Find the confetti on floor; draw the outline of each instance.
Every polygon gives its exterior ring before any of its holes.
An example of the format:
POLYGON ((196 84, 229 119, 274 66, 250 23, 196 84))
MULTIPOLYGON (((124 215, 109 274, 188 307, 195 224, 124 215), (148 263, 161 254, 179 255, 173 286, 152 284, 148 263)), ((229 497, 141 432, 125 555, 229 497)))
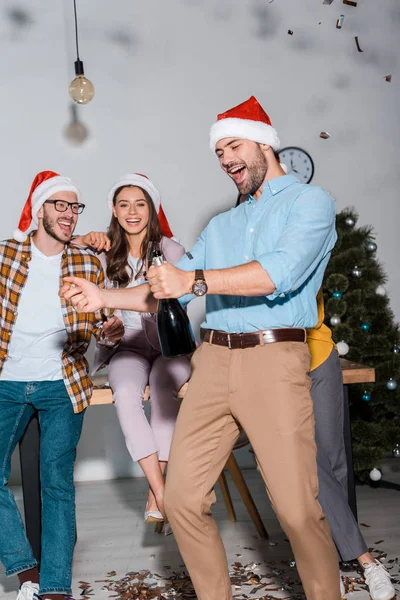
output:
MULTIPOLYGON (((98 598, 124 600, 195 600, 196 596, 190 579, 183 565, 179 565, 182 570, 171 572, 171 566, 165 564, 162 570, 169 573, 163 575, 146 570, 130 571, 120 578, 114 570, 108 572, 104 578, 97 580, 92 584, 86 581, 79 581, 80 597, 76 600, 91 600, 94 596, 98 598)), ((273 561, 251 562, 247 564, 237 561, 232 564, 229 570, 234 600, 277 600, 305 600, 294 559, 273 561)), ((361 571, 357 563, 342 563, 341 568, 344 584, 347 592, 354 592, 368 590, 361 571)), ((389 572, 398 593, 400 590, 400 562, 398 557, 388 559, 384 550, 369 548, 374 557, 382 562, 389 572)), ((242 550, 255 551, 250 546, 242 550)), ((378 540, 375 544, 381 544, 385 540, 378 540)), ((270 544, 279 545, 271 541, 270 544)))

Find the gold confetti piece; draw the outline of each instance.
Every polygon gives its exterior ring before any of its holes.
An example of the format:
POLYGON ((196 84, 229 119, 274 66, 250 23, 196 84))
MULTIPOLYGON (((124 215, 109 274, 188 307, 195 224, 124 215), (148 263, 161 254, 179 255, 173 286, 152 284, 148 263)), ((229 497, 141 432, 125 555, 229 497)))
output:
POLYGON ((327 132, 322 131, 321 133, 320 131, 320 138, 324 139, 328 139, 332 136, 327 132))
POLYGON ((344 19, 345 18, 344 15, 340 15, 339 19, 337 19, 336 23, 336 27, 337 29, 341 29, 343 25, 344 19))
POLYGON ((358 52, 363 52, 363 51, 360 46, 358 36, 355 36, 355 40, 358 52))
POLYGON ((392 76, 390 73, 388 76, 387 74, 384 78, 386 82, 391 82, 392 78, 392 76))
POLYGON ((354 7, 358 6, 357 5, 357 1, 351 0, 343 0, 343 4, 348 5, 354 7))
POLYGON ((286 32, 290 35, 293 35, 294 33, 294 31, 292 30, 288 30, 288 32, 286 32))

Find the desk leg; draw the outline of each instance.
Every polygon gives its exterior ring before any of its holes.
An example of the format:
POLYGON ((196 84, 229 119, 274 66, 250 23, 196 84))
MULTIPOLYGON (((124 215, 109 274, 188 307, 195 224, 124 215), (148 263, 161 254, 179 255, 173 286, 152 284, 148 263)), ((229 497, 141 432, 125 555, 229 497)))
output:
POLYGON ((40 564, 41 552, 41 498, 40 475, 39 467, 40 463, 40 444, 39 423, 37 415, 34 415, 27 428, 20 442, 20 463, 23 494, 25 521, 26 533, 36 559, 40 564))
POLYGON ((351 429, 349 404, 348 393, 348 386, 343 384, 344 404, 344 441, 346 454, 348 475, 348 502, 356 520, 358 520, 356 494, 354 470, 353 462, 351 429))

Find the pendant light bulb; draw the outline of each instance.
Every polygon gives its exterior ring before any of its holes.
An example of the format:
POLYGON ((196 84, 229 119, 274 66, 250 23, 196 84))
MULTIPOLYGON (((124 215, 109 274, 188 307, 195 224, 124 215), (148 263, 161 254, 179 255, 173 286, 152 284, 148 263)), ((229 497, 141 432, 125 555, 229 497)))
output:
POLYGON ((83 63, 80 59, 75 62, 75 74, 76 76, 70 84, 69 89, 69 93, 74 102, 78 104, 86 104, 90 102, 93 98, 95 92, 94 87, 91 81, 85 77, 84 72, 83 63))

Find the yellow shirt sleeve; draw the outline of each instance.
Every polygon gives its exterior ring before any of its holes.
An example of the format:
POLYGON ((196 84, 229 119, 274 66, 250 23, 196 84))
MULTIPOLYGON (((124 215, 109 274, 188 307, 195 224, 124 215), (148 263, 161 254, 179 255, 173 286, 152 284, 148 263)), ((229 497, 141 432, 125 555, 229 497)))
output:
POLYGON ((333 348, 337 349, 332 338, 332 332, 324 323, 324 303, 322 289, 322 287, 317 294, 318 321, 316 325, 313 329, 307 330, 307 341, 311 355, 311 364, 310 371, 312 371, 321 365, 329 356, 333 348))

